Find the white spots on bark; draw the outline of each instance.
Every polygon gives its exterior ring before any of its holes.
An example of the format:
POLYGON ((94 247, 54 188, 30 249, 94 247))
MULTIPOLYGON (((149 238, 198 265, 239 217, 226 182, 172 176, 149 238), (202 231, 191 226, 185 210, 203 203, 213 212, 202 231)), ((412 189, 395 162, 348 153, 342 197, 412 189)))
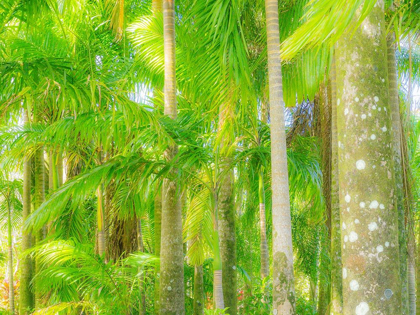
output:
POLYGON ((363 170, 364 168, 365 170, 366 164, 364 160, 358 160, 356 163, 356 168, 359 170, 363 170))
POLYGON ((387 130, 387 127, 385 126, 380 129, 384 132, 388 131, 387 130))
POLYGON ((370 310, 369 305, 365 302, 361 302, 356 308, 355 313, 356 311, 356 315, 366 315, 369 311, 370 310))
POLYGON ((365 208, 365 204, 366 206, 365 202, 360 202, 359 205, 361 208, 365 208))
POLYGON ((359 224, 361 222, 357 219, 356 218, 354 222, 357 224, 359 224))
POLYGON ((389 242, 385 242, 385 246, 388 247, 389 247, 390 243, 389 242))
POLYGON ((344 115, 346 115, 350 112, 349 111, 347 107, 344 111, 344 115))
POLYGON ((352 291, 356 291, 358 290, 360 286, 357 280, 352 280, 350 283, 350 288, 352 291))
POLYGON ((348 204, 351 200, 351 198, 349 194, 348 193, 345 197, 345 200, 348 204))
POLYGON ((346 279, 347 277, 347 270, 348 269, 344 268, 342 270, 343 279, 346 279))
POLYGON ((378 102, 379 101, 379 97, 377 96, 375 96, 374 99, 375 102, 378 102))
POLYGON ((376 248, 377 252, 379 253, 383 252, 384 249, 382 245, 378 245, 376 248))
POLYGON ((374 231, 374 230, 378 229, 378 226, 376 222, 372 222, 368 224, 368 228, 370 231, 374 231))
POLYGON ((362 114, 361 116, 362 120, 366 119, 366 114, 362 114))
POLYGON ((376 139, 376 135, 374 134, 373 134, 370 136, 371 140, 375 140, 376 139))
POLYGON ((168 291, 171 291, 172 289, 171 285, 170 287, 169 285, 167 288, 168 291))
POLYGON ((340 105, 340 99, 337 99, 337 106, 340 105))
POLYGON ((374 110, 376 110, 376 105, 373 105, 372 108, 374 110))
POLYGON ((374 200, 370 203, 369 208, 372 209, 377 209, 379 205, 378 201, 374 200))
POLYGON ((380 204, 379 207, 381 209, 385 209, 385 206, 382 204, 380 204))
POLYGON ((343 226, 343 230, 347 229, 346 228, 346 225, 343 221, 343 225, 341 226, 343 226))
POLYGON ((359 102, 359 98, 357 96, 355 99, 356 102, 359 102))
POLYGON ((355 242, 358 238, 358 234, 356 232, 352 231, 351 233, 350 231, 349 237, 349 241, 351 242, 355 242))
POLYGON ((344 236, 344 242, 348 242, 348 236, 346 236, 348 235, 344 236))

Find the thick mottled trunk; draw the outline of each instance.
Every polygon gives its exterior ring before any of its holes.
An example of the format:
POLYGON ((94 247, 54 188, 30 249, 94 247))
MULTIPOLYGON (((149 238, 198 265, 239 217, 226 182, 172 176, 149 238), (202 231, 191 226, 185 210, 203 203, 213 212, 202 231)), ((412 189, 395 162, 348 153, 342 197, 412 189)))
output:
POLYGON ((321 268, 319 286, 319 293, 318 314, 325 315, 329 314, 329 308, 331 297, 331 266, 329 257, 331 257, 331 175, 331 108, 329 86, 327 85, 321 85, 320 89, 319 98, 321 117, 322 164, 323 181, 322 188, 325 204, 325 226, 326 232, 321 239, 321 250, 326 254, 321 254, 320 267, 321 268))
POLYGON ((343 306, 342 283, 342 270, 341 247, 341 225, 339 200, 338 165, 337 112, 337 97, 336 74, 336 68, 335 57, 332 63, 330 75, 331 81, 331 314, 336 315, 342 314, 343 306))
POLYGON ((201 265, 199 266, 195 266, 194 273, 194 287, 193 300, 194 298, 193 307, 193 314, 196 315, 203 315, 204 313, 204 304, 205 300, 204 291, 203 270, 203 266, 201 265))
POLYGON ((220 240, 220 252, 222 263, 222 279, 223 289, 224 305, 229 308, 228 314, 232 315, 236 315, 237 303, 236 289, 237 283, 236 260, 236 246, 235 223, 235 216, 233 194, 233 170, 229 170, 222 180, 218 198, 218 229, 220 240))
POLYGON ((223 275, 222 268, 222 260, 220 250, 220 245, 218 221, 217 196, 215 196, 216 204, 216 208, 214 212, 213 231, 214 229, 213 242, 213 253, 214 257, 213 262, 213 303, 215 308, 220 309, 225 309, 223 286, 223 282, 222 275, 223 275))
POLYGON ((404 205, 404 189, 403 185, 401 143, 402 136, 400 110, 399 104, 397 75, 395 49, 395 36, 393 33, 388 35, 387 42, 388 68, 389 92, 389 101, 391 113, 392 129, 392 148, 394 164, 395 180, 395 204, 398 214, 399 242, 400 273, 402 290, 402 303, 401 314, 409 314, 408 276, 407 265, 408 267, 407 252, 407 234, 404 205))
POLYGON ((343 314, 401 314, 401 296, 398 227, 398 216, 395 207, 395 184, 391 129, 391 109, 389 105, 388 85, 387 52, 385 33, 384 1, 378 1, 370 13, 355 32, 350 32, 344 35, 337 45, 337 108, 339 185, 342 238, 343 290, 343 314))
POLYGON ((9 309, 11 314, 15 314, 14 293, 13 265, 13 241, 12 236, 13 238, 12 231, 12 207, 10 202, 10 198, 11 196, 9 194, 8 198, 9 200, 7 201, 8 205, 8 260, 8 268, 9 276, 8 274, 9 286, 9 309))
POLYGON ((267 242, 266 229, 266 218, 265 201, 265 197, 264 180, 263 173, 262 169, 259 173, 259 203, 260 225, 260 242, 261 264, 261 274, 262 278, 268 277, 269 273, 269 255, 267 242))
POLYGON ((284 116, 284 106, 282 84, 278 7, 278 0, 265 0, 266 13, 268 56, 269 92, 270 113, 271 121, 271 150, 272 172, 272 211, 273 233, 273 314, 280 314, 284 315, 295 314, 295 299, 293 265, 293 257, 289 189, 287 162, 286 139, 284 116))
MULTIPOLYGON (((20 279, 20 293, 19 314, 23 315, 27 315, 31 314, 34 307, 34 297, 30 287, 30 284, 32 280, 33 272, 33 263, 30 255, 26 255, 21 262, 20 279)), ((31 162, 29 158, 25 158, 23 165, 23 204, 22 219, 24 223, 30 214, 31 208, 31 162)), ((32 234, 23 229, 22 232, 22 253, 30 249, 32 245, 32 234)), ((28 123, 28 116, 26 110, 24 113, 24 119, 25 123, 28 123)))
MULTIPOLYGON (((160 314, 174 314, 179 315, 185 313, 184 298, 184 273, 183 250, 182 227, 182 212, 180 198, 180 194, 176 180, 176 171, 174 171, 168 177, 163 180, 162 197, 161 249, 160 292, 160 314)), ((175 9, 173 0, 164 0, 164 43, 165 61, 164 114, 168 116, 172 119, 176 119, 177 114, 176 95, 175 60, 175 9)), ((175 156, 177 152, 177 147, 173 146, 168 148, 165 154, 166 161, 171 161, 175 156)))

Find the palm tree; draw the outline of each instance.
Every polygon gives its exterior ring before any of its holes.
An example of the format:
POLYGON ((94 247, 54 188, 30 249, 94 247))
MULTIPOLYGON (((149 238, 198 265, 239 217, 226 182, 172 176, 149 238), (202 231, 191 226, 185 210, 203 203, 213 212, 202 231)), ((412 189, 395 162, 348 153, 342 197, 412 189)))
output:
MULTIPOLYGON (((391 130, 391 109, 388 103, 388 77, 384 6, 383 2, 378 2, 355 32, 347 32, 339 41, 336 47, 337 73, 337 119, 339 182, 342 241, 343 279, 343 314, 400 313, 402 305, 401 298, 398 228, 398 218, 395 210, 394 197, 395 177, 392 150, 388 143, 392 143, 391 130), (368 67, 373 71, 365 71, 368 67)), ((355 14, 360 17, 360 10, 355 14)))
MULTIPOLYGON (((33 265, 31 257, 28 255, 23 258, 21 265, 20 292, 19 313, 23 315, 29 315, 34 307, 34 298, 31 290, 32 272, 32 265, 33 265)), ((23 163, 23 206, 22 219, 25 223, 30 214, 31 208, 31 162, 30 158, 26 157, 23 163)), ((30 249, 32 244, 32 237, 31 233, 22 229, 22 251, 26 251, 30 249)), ((28 115, 26 109, 24 112, 24 120, 27 125, 28 122, 28 115)))
POLYGON ((289 192, 287 160, 286 138, 284 116, 284 107, 282 86, 278 9, 278 0, 266 0, 265 4, 266 12, 268 59, 269 91, 269 96, 271 123, 270 125, 271 133, 272 194, 273 238, 273 314, 295 314, 295 300, 293 266, 293 256, 289 192))
MULTIPOLYGON (((160 310, 161 314, 175 314, 180 315, 185 313, 184 298, 184 278, 182 230, 182 212, 180 200, 180 194, 176 180, 176 171, 173 171, 169 178, 164 179, 163 183, 162 192, 161 258, 160 299, 160 310)), ((172 119, 176 119, 177 115, 176 94, 175 57, 175 5, 173 0, 163 0, 164 8, 163 14, 164 28, 165 75, 164 100, 164 113, 172 119)), ((168 161, 173 160, 177 152, 177 145, 173 145, 165 151, 165 156, 168 161)))

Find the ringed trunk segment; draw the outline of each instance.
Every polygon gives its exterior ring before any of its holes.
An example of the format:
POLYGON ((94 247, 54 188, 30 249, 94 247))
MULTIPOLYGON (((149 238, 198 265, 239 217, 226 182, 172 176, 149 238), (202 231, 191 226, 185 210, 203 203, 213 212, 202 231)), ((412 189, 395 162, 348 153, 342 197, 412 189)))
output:
MULTIPOLYGON (((181 315, 185 314, 184 296, 184 271, 182 225, 182 210, 178 188, 178 183, 171 178, 176 178, 176 170, 173 170, 169 176, 163 180, 162 195, 161 249, 160 282, 160 315, 181 315)), ((164 95, 164 114, 168 116, 172 119, 176 119, 177 115, 176 94, 175 59, 175 11, 174 0, 163 0, 164 9, 163 13, 164 33, 165 72, 164 95)), ((171 161, 176 155, 177 149, 176 145, 167 148, 165 152, 165 157, 167 161, 171 161)))
POLYGON ((270 126, 271 132, 272 188, 273 244, 273 314, 281 315, 295 314, 295 299, 293 265, 293 258, 290 205, 287 162, 286 139, 284 116, 284 106, 282 83, 278 7, 278 0, 266 0, 265 5, 266 11, 268 58, 269 90, 269 97, 271 122, 270 126))
POLYGON ((391 127, 391 110, 389 103, 384 6, 383 1, 379 1, 356 31, 345 34, 339 41, 336 47, 337 77, 337 109, 339 186, 342 242, 343 286, 343 314, 401 314, 401 299, 398 227, 398 218, 395 206, 395 185, 393 155, 391 146, 392 140, 391 127))

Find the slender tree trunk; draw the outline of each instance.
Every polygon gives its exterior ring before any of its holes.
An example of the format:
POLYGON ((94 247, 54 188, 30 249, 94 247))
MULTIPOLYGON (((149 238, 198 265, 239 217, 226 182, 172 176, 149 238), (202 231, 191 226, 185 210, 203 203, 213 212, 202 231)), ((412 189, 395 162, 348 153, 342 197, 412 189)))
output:
POLYGON ((326 315, 330 313, 329 308, 331 297, 331 265, 330 261, 331 253, 331 106, 329 94, 329 89, 328 85, 321 85, 320 94, 321 128, 322 154, 322 164, 323 182, 322 187, 325 204, 325 227, 326 231, 321 239, 321 250, 325 253, 321 255, 320 264, 321 268, 319 286, 319 294, 318 313, 321 315, 326 315))
POLYGON ((269 256, 267 240, 266 231, 266 221, 265 198, 265 194, 264 183, 263 170, 259 170, 259 202, 260 224, 260 241, 261 263, 261 274, 262 278, 269 277, 269 256))
MULTIPOLYGON (((155 251, 155 255, 159 257, 161 250, 161 231, 162 209, 162 188, 160 187, 158 192, 155 197, 154 202, 154 224, 155 240, 154 245, 155 251)), ((160 270, 160 266, 158 265, 155 270, 155 276, 154 299, 154 310, 156 315, 160 314, 160 276, 159 278, 160 270)), ((159 14, 163 14, 163 0, 152 0, 152 12, 155 17, 159 14)), ((157 87, 154 87, 154 93, 156 94, 157 87)))
MULTIPOLYGON (((20 293, 19 314, 23 315, 27 315, 31 314, 34 307, 34 297, 30 287, 31 285, 33 269, 33 263, 30 255, 26 255, 21 262, 20 293)), ((24 223, 30 214, 31 208, 31 161, 29 158, 25 158, 23 165, 23 204, 22 219, 24 223)), ((30 232, 28 232, 22 228, 22 253, 30 249, 32 244, 32 236, 30 232)), ((24 117, 25 125, 29 120, 28 115, 26 111, 24 111, 24 117)))
POLYGON ((271 119, 271 150, 272 172, 272 190, 273 254, 273 314, 284 315, 295 314, 295 299, 293 265, 293 256, 289 190, 287 160, 286 138, 284 116, 284 104, 282 86, 279 27, 278 6, 278 0, 265 0, 267 30, 268 62, 270 115, 271 119))
MULTIPOLYGON (((145 279, 144 274, 144 270, 142 274, 140 277, 139 281, 140 293, 139 314, 141 315, 145 315, 146 313, 146 297, 144 279, 145 279)), ((141 222, 140 218, 137 222, 138 226, 137 225, 138 241, 138 249, 140 252, 144 252, 144 247, 142 231, 141 222)))
MULTIPOLYGON (((228 314, 232 315, 236 315, 237 309, 237 298, 236 287, 237 283, 236 260, 236 246, 235 223, 235 218, 233 194, 233 170, 228 170, 222 180, 218 198, 218 231, 220 239, 220 251, 222 267, 222 280, 224 303, 224 307, 228 307, 228 314)), ((214 276, 220 277, 219 273, 214 276)), ((216 278, 214 283, 218 283, 216 278)))
MULTIPOLYGON (((398 216, 395 207, 395 183, 393 157, 391 127, 391 109, 389 104, 384 5, 383 1, 379 1, 356 31, 345 34, 337 44, 337 120, 339 147, 338 151, 340 208, 342 225, 343 298, 343 314, 401 314, 401 295, 398 235, 398 216)), ((356 14, 361 14, 359 9, 356 14)))
POLYGON ((196 315, 203 315, 204 313, 204 302, 205 304, 203 273, 203 266, 201 265, 199 266, 195 266, 194 273, 194 290, 193 297, 194 301, 193 308, 193 314, 196 315))
POLYGON ((336 315, 342 314, 343 307, 342 282, 342 270, 341 247, 341 226, 339 198, 339 185, 338 181, 339 177, 338 168, 338 146, 337 123, 337 97, 336 74, 336 68, 335 57, 332 63, 330 76, 331 78, 331 314, 336 315))
MULTIPOLYGON (((182 211, 181 207, 179 187, 175 179, 176 171, 173 171, 169 178, 163 179, 162 198, 161 253, 160 306, 161 315, 168 314, 174 314, 179 315, 185 313, 184 298, 184 272, 183 251, 182 228, 182 211)), ((165 95, 164 114, 168 116, 172 119, 176 119, 177 114, 176 95, 175 58, 175 6, 173 0, 164 0, 164 41, 165 63, 165 85, 164 89, 165 95)), ((165 153, 165 157, 169 162, 174 158, 177 152, 177 146, 170 146, 165 153)))
POLYGON ((103 188, 101 183, 99 187, 98 187, 96 192, 97 196, 97 226, 98 248, 98 252, 99 256, 105 258, 106 252, 105 230, 105 224, 103 198, 103 188))
POLYGON ((220 243, 217 224, 217 209, 216 214, 214 230, 214 250, 213 273, 213 297, 214 307, 217 309, 225 309, 222 275, 223 277, 222 264, 222 260, 220 252, 220 243))
MULTIPOLYGON (((162 210, 162 198, 161 187, 156 195, 154 201, 154 221, 155 243, 155 255, 160 257, 161 247, 161 232, 162 210)), ((155 275, 155 304, 154 303, 155 314, 159 314, 160 310, 159 304, 160 298, 159 300, 160 284, 160 276, 159 278, 160 269, 159 265, 156 266, 155 275)))
MULTIPOLYGON (((34 175, 35 179, 34 200, 34 208, 38 209, 45 200, 45 191, 44 178, 45 174, 44 167, 44 152, 43 148, 39 148, 35 153, 35 164, 34 175)), ((41 298, 37 284, 35 281, 35 308, 38 309, 41 305, 41 298)), ((43 239, 43 228, 42 230, 37 231, 35 237, 36 243, 38 246, 43 239)), ((35 259, 35 274, 38 274, 40 271, 40 264, 39 259, 35 259)), ((36 115, 38 123, 40 118, 36 115)))
POLYGON ((398 93, 398 88, 396 62, 395 50, 394 46, 395 36, 393 33, 388 36, 387 41, 388 68, 389 90, 389 100, 391 112, 392 128, 392 148, 394 164, 395 178, 395 204, 398 214, 399 240, 400 273, 402 290, 402 305, 401 314, 409 314, 408 272, 407 268, 408 264, 407 255, 407 238, 406 219, 404 207, 404 192, 402 170, 402 159, 401 150, 402 146, 401 142, 402 136, 400 112, 398 93))
POLYGON ((13 238, 12 229, 12 206, 10 200, 11 197, 9 193, 7 202, 8 206, 8 255, 9 285, 9 309, 11 314, 15 314, 14 293, 13 265, 13 241, 12 236, 13 238))

